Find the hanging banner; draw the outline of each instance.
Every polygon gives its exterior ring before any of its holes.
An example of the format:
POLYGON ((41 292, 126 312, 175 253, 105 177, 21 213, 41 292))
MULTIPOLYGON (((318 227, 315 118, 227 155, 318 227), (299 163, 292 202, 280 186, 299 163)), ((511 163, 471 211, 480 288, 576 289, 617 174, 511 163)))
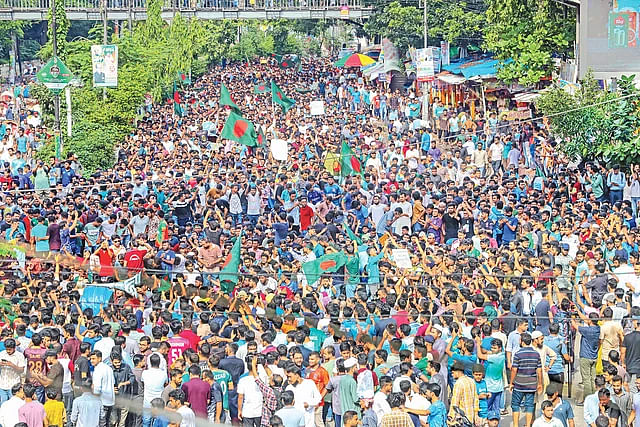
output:
POLYGON ((134 276, 130 278, 123 281, 112 283, 96 283, 92 284, 92 287, 105 287, 113 290, 114 289, 121 290, 130 295, 136 298, 137 294, 136 286, 140 285, 141 273, 139 273, 134 276))
POLYGON ((415 54, 416 56, 416 78, 418 82, 432 81, 435 75, 432 58, 431 48, 424 48, 420 49, 417 49, 415 54))
POLYGON ((399 55, 397 49, 389 39, 386 38, 382 40, 382 48, 384 51, 384 62, 383 60, 384 67, 383 69, 385 73, 393 70, 398 71, 402 71, 399 65, 400 61, 399 55))
POLYGON ((91 47, 91 51, 93 74, 93 87, 117 87, 118 73, 118 45, 94 45, 91 47))
POLYGON ((441 60, 442 66, 449 65, 450 65, 450 59, 449 42, 447 41, 441 41, 440 45, 441 55, 441 60))

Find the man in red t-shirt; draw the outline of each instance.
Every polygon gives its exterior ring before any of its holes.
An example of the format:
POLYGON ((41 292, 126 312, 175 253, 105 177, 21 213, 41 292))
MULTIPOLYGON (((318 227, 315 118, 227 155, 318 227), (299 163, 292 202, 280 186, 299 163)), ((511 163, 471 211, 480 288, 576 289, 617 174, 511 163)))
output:
POLYGON ((142 240, 143 239, 138 239, 138 244, 137 248, 133 248, 127 252, 124 257, 124 266, 128 268, 129 275, 132 276, 143 270, 144 264, 144 259, 151 249, 152 249, 150 245, 142 240))
POLYGON ((314 351, 309 354, 307 371, 307 378, 314 382, 322 398, 321 397, 320 403, 316 406, 314 414, 315 421, 315 425, 323 425, 322 415, 323 413, 324 398, 327 392, 326 387, 330 380, 329 375, 325 368, 320 365, 321 359, 319 353, 314 351))
POLYGON ((313 209, 308 205, 306 196, 300 199, 299 215, 300 221, 300 230, 304 232, 309 228, 311 224, 311 220, 314 215, 313 209))
POLYGON ((170 323, 170 328, 173 334, 173 336, 167 340, 170 346, 168 357, 168 366, 171 366, 175 360, 181 357, 183 353, 186 349, 191 347, 191 344, 189 340, 180 336, 180 334, 182 331, 182 326, 181 322, 177 319, 173 319, 170 323))

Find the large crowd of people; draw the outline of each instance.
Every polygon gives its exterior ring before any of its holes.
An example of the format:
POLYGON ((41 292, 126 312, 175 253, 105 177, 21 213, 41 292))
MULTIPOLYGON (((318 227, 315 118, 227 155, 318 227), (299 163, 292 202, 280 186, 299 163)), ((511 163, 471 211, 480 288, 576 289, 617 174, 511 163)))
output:
POLYGON ((321 58, 309 58, 297 69, 282 69, 270 61, 216 65, 182 92, 184 115, 177 115, 172 101, 147 105, 129 138, 119 144, 110 170, 85 171, 77 158, 35 160, 48 130, 17 102, 2 112, 7 119, 0 130, 1 237, 0 426, 5 427, 104 427, 195 426, 198 420, 254 427, 411 427, 474 426, 640 427, 640 265, 637 222, 640 197, 640 165, 568 164, 542 120, 506 122, 495 104, 478 113, 469 100, 452 105, 435 98, 424 104, 416 86, 391 91, 386 83, 368 81, 321 58), (222 82, 227 87, 239 112, 266 138, 251 147, 219 137, 230 108, 219 103, 222 82), (272 81, 296 104, 285 113, 260 86, 272 81), (114 290, 108 301, 89 303, 86 294, 93 285, 114 290), (343 163, 344 144, 354 153, 349 169, 343 163), (323 111, 311 110, 311 101, 323 101, 323 111))

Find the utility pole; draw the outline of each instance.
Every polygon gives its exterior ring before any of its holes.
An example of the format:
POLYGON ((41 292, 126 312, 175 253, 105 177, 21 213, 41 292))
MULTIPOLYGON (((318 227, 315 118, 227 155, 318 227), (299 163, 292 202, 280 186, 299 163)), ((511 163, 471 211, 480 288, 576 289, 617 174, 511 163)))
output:
POLYGON ((428 32, 427 11, 427 1, 429 0, 423 0, 423 40, 424 48, 427 48, 428 44, 428 32))
MULTIPOLYGON (((106 45, 108 37, 107 36, 108 29, 107 12, 107 0, 102 0, 103 10, 103 45, 106 45)), ((106 100, 107 96, 106 91, 106 87, 103 87, 103 100, 106 100)))
POLYGON ((132 6, 133 0, 128 0, 128 28, 131 36, 132 34, 132 25, 133 18, 132 13, 133 15, 132 6))
MULTIPOLYGON (((56 138, 59 138, 59 149, 60 155, 63 151, 63 146, 60 123, 60 98, 59 93, 57 90, 54 97, 55 128, 56 134, 57 132, 56 138)), ((51 0, 52 10, 52 17, 51 21, 52 29, 52 44, 53 56, 56 57, 57 55, 57 41, 56 4, 56 0, 51 0)))

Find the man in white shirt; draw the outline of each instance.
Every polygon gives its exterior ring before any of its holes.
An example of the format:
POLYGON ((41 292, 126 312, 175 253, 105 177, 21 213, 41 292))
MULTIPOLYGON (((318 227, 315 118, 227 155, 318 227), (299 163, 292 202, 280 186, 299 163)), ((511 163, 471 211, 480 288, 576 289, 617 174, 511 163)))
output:
POLYGON ((286 372, 289 384, 286 389, 294 393, 294 406, 298 409, 304 411, 305 427, 315 427, 315 419, 314 414, 315 408, 320 402, 322 398, 315 383, 311 380, 307 379, 303 379, 300 375, 300 369, 295 365, 291 365, 286 370, 286 372))
POLYGON ((247 376, 241 378, 238 382, 237 392, 238 394, 238 418, 243 420, 243 425, 246 426, 260 427, 261 423, 262 408, 263 402, 263 396, 251 371, 247 376))
POLYGON ((103 358, 102 361, 106 361, 110 356, 112 350, 115 345, 115 341, 109 336, 111 332, 111 325, 103 325, 101 329, 101 334, 102 338, 94 344, 94 350, 97 350, 101 352, 103 358))
POLYGON ((537 419, 533 422, 532 427, 563 427, 563 423, 557 418, 553 417, 554 407, 553 403, 545 399, 541 406, 542 411, 542 415, 537 419))
POLYGON ((25 373, 26 361, 24 355, 20 352, 16 351, 16 342, 13 338, 9 338, 4 341, 6 349, 0 352, 0 405, 11 398, 11 389, 16 384, 20 384, 21 380, 21 374, 25 373))
POLYGON ((380 421, 383 415, 390 413, 391 409, 387 399, 392 390, 392 386, 393 382, 389 376, 383 376, 379 378, 379 390, 374 396, 372 408, 376 414, 377 419, 380 421))
POLYGON ((195 420, 196 422, 195 414, 193 410, 184 404, 186 400, 186 396, 184 392, 180 389, 176 389, 169 393, 169 404, 177 413, 181 415, 181 420, 180 427, 195 427, 196 425, 195 420))
POLYGON ((90 361, 94 368, 92 379, 93 385, 93 393, 100 396, 102 408, 100 415, 100 427, 107 427, 115 404, 115 381, 113 371, 111 367, 103 362, 103 354, 98 350, 94 350, 91 354, 90 361))
POLYGON ((14 426, 20 422, 18 414, 18 410, 25 404, 21 383, 17 383, 11 388, 11 392, 13 395, 10 399, 3 403, 0 409, 0 425, 5 426, 14 426))
MULTIPOLYGON (((166 369, 160 369, 160 362, 161 356, 156 353, 150 355, 148 360, 150 368, 143 371, 141 375, 141 381, 144 385, 143 402, 143 408, 151 408, 151 401, 156 398, 161 398, 165 387, 168 381, 166 369)), ((147 426, 150 425, 151 413, 145 411, 142 416, 143 420, 143 425, 147 426)))

